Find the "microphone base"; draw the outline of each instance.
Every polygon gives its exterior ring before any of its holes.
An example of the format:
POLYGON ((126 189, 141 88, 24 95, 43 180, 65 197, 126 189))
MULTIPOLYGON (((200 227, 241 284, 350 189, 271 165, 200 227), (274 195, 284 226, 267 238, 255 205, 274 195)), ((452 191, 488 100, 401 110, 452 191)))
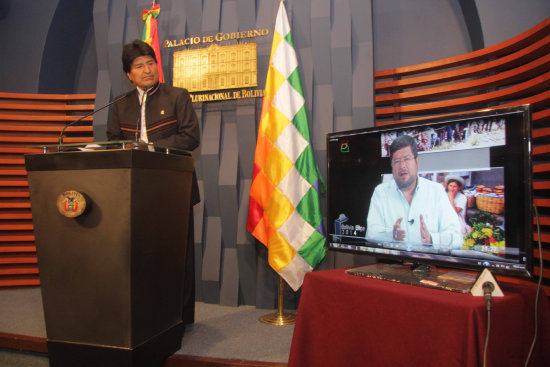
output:
POLYGON ((486 281, 494 285, 494 290, 492 293, 492 297, 503 297, 504 295, 496 280, 493 275, 488 269, 484 269, 478 277, 471 290, 471 294, 474 296, 484 296, 485 293, 483 289, 483 285, 486 281))

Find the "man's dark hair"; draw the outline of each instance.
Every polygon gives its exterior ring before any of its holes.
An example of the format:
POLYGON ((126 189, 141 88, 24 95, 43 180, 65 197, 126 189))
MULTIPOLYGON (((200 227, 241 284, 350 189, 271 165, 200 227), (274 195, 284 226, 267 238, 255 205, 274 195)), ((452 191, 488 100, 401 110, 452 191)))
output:
POLYGON ((125 73, 129 73, 131 69, 132 64, 135 59, 141 56, 151 56, 156 62, 156 58, 155 53, 153 49, 150 45, 145 42, 139 40, 135 40, 123 46, 122 59, 123 69, 125 73))
POLYGON ((408 146, 410 146, 413 154, 415 158, 418 156, 418 152, 416 142, 416 140, 412 137, 408 135, 401 135, 394 140, 390 146, 390 158, 392 158, 394 153, 399 150, 408 146))

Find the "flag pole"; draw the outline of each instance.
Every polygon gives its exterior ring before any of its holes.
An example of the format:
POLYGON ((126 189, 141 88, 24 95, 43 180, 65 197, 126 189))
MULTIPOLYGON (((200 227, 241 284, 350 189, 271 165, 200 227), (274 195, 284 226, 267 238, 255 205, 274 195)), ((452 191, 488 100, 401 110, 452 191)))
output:
POLYGON ((278 296, 278 305, 277 312, 268 314, 261 317, 259 319, 261 322, 272 325, 278 325, 278 326, 294 324, 295 322, 295 315, 291 313, 287 313, 283 312, 284 296, 284 283, 283 278, 279 275, 278 296))

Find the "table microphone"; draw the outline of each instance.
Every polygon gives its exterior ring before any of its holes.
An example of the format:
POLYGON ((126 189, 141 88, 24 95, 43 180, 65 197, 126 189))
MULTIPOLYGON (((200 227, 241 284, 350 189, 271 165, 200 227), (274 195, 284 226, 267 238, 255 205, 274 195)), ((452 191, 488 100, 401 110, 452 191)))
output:
POLYGON ((93 115, 98 112, 118 102, 123 99, 127 98, 129 95, 133 94, 134 91, 130 91, 119 97, 119 98, 115 99, 102 107, 87 114, 68 124, 64 126, 60 133, 59 138, 59 145, 63 145, 63 136, 65 131, 68 127, 73 125, 88 117, 93 115))
POLYGON ((494 283, 487 281, 482 284, 482 289, 484 293, 484 297, 486 302, 488 312, 489 311, 490 311, 492 304, 492 293, 495 289, 494 283))

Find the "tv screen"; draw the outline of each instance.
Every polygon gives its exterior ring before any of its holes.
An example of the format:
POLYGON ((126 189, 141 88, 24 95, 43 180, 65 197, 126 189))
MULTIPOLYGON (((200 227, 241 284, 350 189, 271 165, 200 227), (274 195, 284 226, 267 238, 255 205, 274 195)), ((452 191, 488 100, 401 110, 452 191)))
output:
POLYGON ((474 270, 487 268, 493 272, 530 277, 532 273, 532 188, 530 108, 526 105, 442 118, 327 134, 327 183, 329 248, 413 263, 423 263, 474 270))

